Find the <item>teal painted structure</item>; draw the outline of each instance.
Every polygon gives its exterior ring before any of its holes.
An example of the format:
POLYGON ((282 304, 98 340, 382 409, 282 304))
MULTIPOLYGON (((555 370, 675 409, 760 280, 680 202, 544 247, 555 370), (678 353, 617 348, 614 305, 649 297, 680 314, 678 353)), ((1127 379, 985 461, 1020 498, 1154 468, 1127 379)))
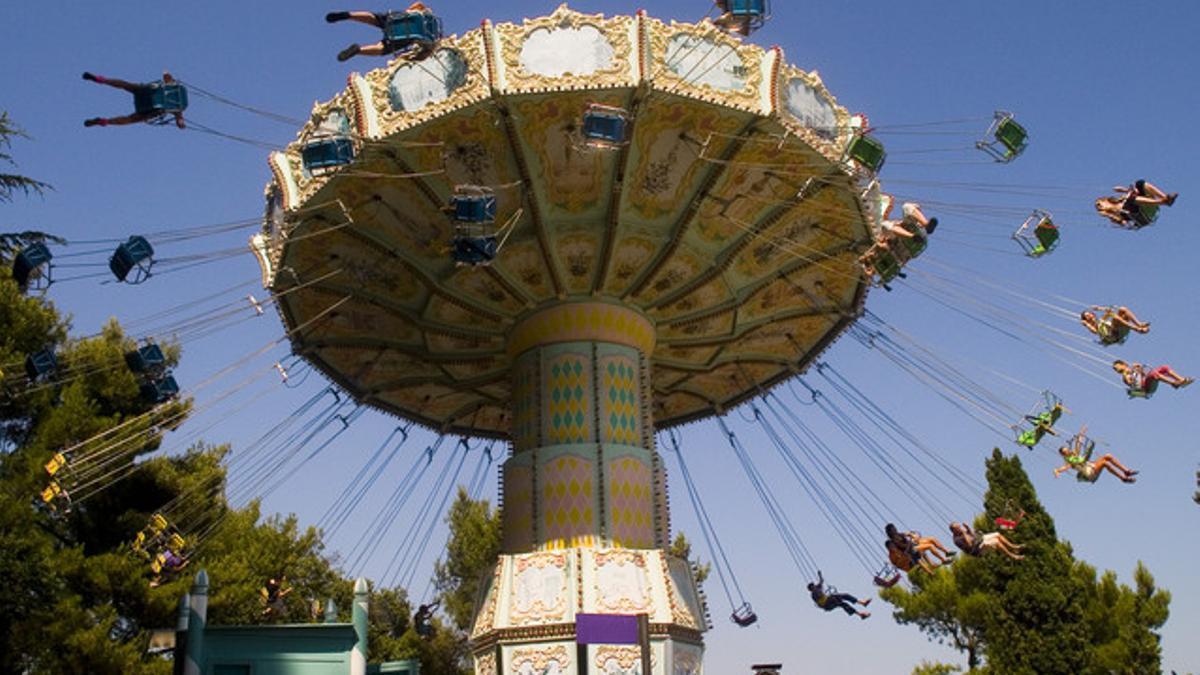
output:
POLYGON ((324 623, 259 626, 212 626, 206 624, 208 579, 203 570, 197 574, 191 595, 181 598, 179 630, 188 636, 181 646, 178 642, 175 658, 189 675, 364 675, 371 673, 398 675, 420 675, 419 661, 411 660, 370 665, 365 665, 368 598, 366 582, 360 579, 356 582, 352 624, 332 622, 337 610, 329 601, 324 623))

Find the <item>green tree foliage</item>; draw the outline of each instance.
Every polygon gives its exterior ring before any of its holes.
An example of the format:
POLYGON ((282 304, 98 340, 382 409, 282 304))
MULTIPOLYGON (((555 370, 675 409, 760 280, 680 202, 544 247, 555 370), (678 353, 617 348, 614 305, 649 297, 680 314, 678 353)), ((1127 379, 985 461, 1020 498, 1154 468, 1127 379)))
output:
POLYGON ((1053 521, 1041 504, 1017 457, 1005 457, 996 449, 987 463, 988 490, 984 502, 985 512, 975 522, 976 530, 992 530, 995 516, 1012 517, 1014 508, 1025 511, 1025 518, 1009 538, 1024 546, 1025 560, 1015 561, 996 553, 979 558, 964 557, 933 575, 911 572, 912 591, 898 586, 882 592, 883 598, 897 607, 893 615, 899 623, 915 625, 935 641, 951 645, 966 655, 971 672, 1014 673, 1133 673, 1158 672, 1160 657, 1159 636, 1155 631, 1166 622, 1170 594, 1156 588, 1151 574, 1140 564, 1135 574, 1136 590, 1117 583, 1115 573, 1107 572, 1098 580, 1094 568, 1075 560, 1070 545, 1058 540, 1053 521))
MULTIPOLYGON (((265 622, 258 592, 267 577, 285 574, 293 588, 286 611, 272 620, 308 620, 307 598, 336 597, 349 618, 351 583, 340 578, 324 556, 317 531, 301 531, 294 518, 261 519, 256 505, 229 511, 223 497, 225 447, 197 446, 182 455, 138 461, 159 447, 165 432, 181 423, 191 408, 187 400, 153 408, 139 397, 138 382, 125 365, 124 353, 136 345, 112 322, 96 336, 70 340, 67 323, 47 300, 22 294, 11 279, 0 277, 0 363, 7 367, 0 396, 0 423, 6 452, 0 456, 0 658, 0 673, 166 673, 171 664, 145 654, 149 629, 174 627, 177 601, 190 584, 190 574, 151 589, 148 563, 130 552, 128 543, 157 509, 183 495, 186 506, 178 526, 190 535, 218 524, 188 571, 206 566, 214 587, 209 616, 218 623, 265 622), (43 466, 56 451, 73 447, 68 467, 57 476, 76 498, 70 514, 53 516, 33 508, 34 497, 51 480, 43 466), (29 383, 22 364, 29 354, 49 347, 58 354, 59 370, 46 381, 29 383)), ((179 350, 167 348, 168 362, 175 364, 179 350)))
POLYGON ((435 564, 435 577, 442 608, 459 631, 469 630, 475 606, 482 588, 493 571, 501 548, 501 524, 499 512, 493 511, 486 500, 472 500, 464 488, 460 487, 446 519, 450 529, 450 536, 445 560, 435 564))
MULTIPOLYGON (((0 172, 0 202, 11 202, 13 198, 18 192, 24 195, 35 194, 41 194, 52 188, 48 184, 22 175, 0 172)), ((10 119, 7 112, 0 112, 0 163, 15 166, 15 161, 8 151, 14 138, 27 136, 23 130, 10 119)))
POLYGON ((687 538, 683 532, 678 532, 672 542, 669 550, 669 554, 687 561, 691 564, 695 571, 696 582, 698 586, 702 586, 703 582, 708 578, 711 573, 711 563, 700 563, 698 559, 692 557, 692 548, 691 543, 687 538))
POLYGON ((953 673, 961 672, 961 668, 951 664, 937 663, 924 661, 914 668, 911 675, 950 675, 953 673))
MULTIPOLYGON (((174 627, 178 600, 189 588, 194 570, 206 569, 211 582, 209 621, 218 625, 318 621, 311 608, 333 597, 342 621, 350 621, 354 583, 342 577, 325 554, 319 531, 301 528, 294 517, 262 517, 257 503, 235 510, 226 503, 224 457, 230 449, 199 444, 179 456, 146 458, 191 411, 190 400, 154 407, 140 398, 137 379, 126 367, 123 354, 137 346, 114 320, 95 336, 71 340, 68 323, 44 297, 24 295, 8 275, 0 274, 0 467, 0 673, 167 674, 171 662, 147 654, 148 630, 174 627), (176 524, 198 548, 186 573, 152 587, 147 562, 133 553, 128 544, 154 513, 173 502, 176 524), (57 452, 70 448, 68 468, 56 476, 75 498, 70 514, 52 515, 33 507, 34 498, 50 479, 43 465, 57 452), (26 357, 47 348, 58 357, 58 370, 45 381, 29 382, 23 369, 26 357), (259 593, 268 578, 283 576, 289 589, 282 611, 265 615, 259 593)), ((372 660, 421 658, 423 674, 461 675, 465 641, 460 632, 440 626, 432 641, 417 637, 411 627, 411 607, 403 589, 373 589, 369 636, 372 660)), ((462 540, 450 556, 446 570, 464 581, 454 591, 465 598, 472 593, 472 566, 494 562, 494 553, 474 552, 469 540, 482 535, 469 519, 476 513, 488 516, 498 541, 498 523, 484 504, 459 504, 462 540)), ((0 263, 11 264, 11 256, 32 242, 62 240, 40 232, 0 233, 0 263)), ((0 174, 0 203, 18 194, 42 193, 48 185, 25 177, 0 174)), ((19 129, 0 113, 0 163, 13 164, 6 150, 19 129)), ((180 349, 163 344, 169 365, 176 365, 180 349)))

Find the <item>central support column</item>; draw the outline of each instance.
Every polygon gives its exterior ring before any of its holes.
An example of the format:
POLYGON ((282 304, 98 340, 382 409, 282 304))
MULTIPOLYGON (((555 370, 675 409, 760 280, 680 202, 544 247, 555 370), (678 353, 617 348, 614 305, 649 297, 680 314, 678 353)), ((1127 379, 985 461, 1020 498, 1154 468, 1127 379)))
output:
POLYGON ((649 391, 648 354, 653 352, 655 331, 650 320, 631 309, 599 302, 564 304, 538 311, 517 325, 510 336, 509 352, 513 355, 513 456, 504 466, 504 552, 515 553, 585 546, 640 548, 665 548, 669 526, 659 458, 654 450, 649 391))
POLYGON ((512 359, 512 455, 503 467, 502 498, 503 552, 481 596, 470 636, 476 675, 513 675, 554 672, 563 675, 701 675, 706 610, 687 561, 668 556, 669 528, 664 469, 654 447, 649 358, 656 344, 654 322, 633 309, 596 300, 545 307, 520 320, 509 335, 508 349, 512 359), (649 625, 650 672, 642 672, 642 652, 636 644, 576 644, 576 617, 580 614, 645 615, 649 625))

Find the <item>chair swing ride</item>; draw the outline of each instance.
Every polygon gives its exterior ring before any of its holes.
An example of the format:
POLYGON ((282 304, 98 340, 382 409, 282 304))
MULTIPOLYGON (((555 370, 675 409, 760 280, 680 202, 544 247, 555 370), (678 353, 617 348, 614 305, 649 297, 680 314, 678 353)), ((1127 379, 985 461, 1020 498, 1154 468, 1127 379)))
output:
MULTIPOLYGON (((682 562, 668 556, 667 499, 654 432, 721 414, 795 376, 857 320, 872 285, 888 288, 929 245, 925 224, 910 215, 891 222, 892 200, 879 186, 887 152, 864 117, 839 106, 820 79, 737 37, 761 28, 771 12, 764 0, 721 0, 714 21, 669 25, 647 16, 590 17, 565 8, 521 24, 484 24, 462 36, 443 36, 441 20, 427 11, 392 12, 382 30, 402 55, 376 71, 350 76, 348 89, 316 107, 296 142, 271 156, 267 222, 251 244, 297 354, 362 404, 450 435, 510 441, 513 452, 502 467, 503 551, 471 629, 477 666, 497 645, 515 650, 512 617, 495 613, 496 597, 523 596, 544 574, 518 570, 566 570, 565 551, 595 573, 632 563, 669 608, 656 618, 679 658, 702 655, 703 599, 682 562), (637 495, 616 503, 556 489, 588 476, 598 481, 596 493, 637 495), (362 271, 353 285, 336 273, 347 266, 362 271), (550 49, 570 37, 588 49, 550 49), (533 485, 546 490, 545 499, 527 500, 533 485), (306 336, 302 329, 319 320, 322 330, 306 336)), ((130 544, 159 582, 181 572, 197 549, 194 536, 158 511, 130 544)), ((168 404, 181 395, 162 348, 152 341, 125 355, 147 403, 168 404)), ((998 112, 977 148, 998 163, 1010 163, 1026 151, 1029 134, 1010 112, 998 112)), ((117 282, 142 284, 156 261, 152 238, 133 234, 113 251, 108 266, 117 282)), ((53 252, 38 241, 16 253, 11 273, 22 289, 43 290, 53 282, 53 252)), ((1028 258, 1043 258, 1059 244, 1059 230, 1050 213, 1036 209, 1011 236, 1028 258)), ((1049 390, 1040 404, 1012 425, 1016 443, 1033 450, 1067 410, 1049 390)), ((51 458, 39 506, 62 515, 72 507, 66 479, 74 461, 68 452, 51 458)), ((188 107, 185 85, 161 82, 135 98, 136 111, 170 114, 188 107)), ((916 563, 902 547, 888 548, 890 561, 872 576, 876 586, 891 587, 916 563)), ((53 350, 29 355, 25 365, 29 384, 51 379, 59 367, 53 350)), ((993 520, 1002 531, 1017 528, 1025 513, 1010 502, 993 520)), ((745 628, 758 620, 749 603, 731 598, 733 623, 745 628)), ((549 611, 521 619, 524 626, 555 625, 571 619, 549 611)), ((627 592, 614 576, 609 593, 627 592)))

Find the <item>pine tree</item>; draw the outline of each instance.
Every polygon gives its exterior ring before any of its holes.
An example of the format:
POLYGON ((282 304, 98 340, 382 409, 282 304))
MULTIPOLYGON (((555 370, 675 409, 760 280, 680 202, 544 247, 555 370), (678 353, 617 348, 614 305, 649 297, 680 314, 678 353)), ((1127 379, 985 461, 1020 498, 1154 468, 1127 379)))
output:
MULTIPOLYGON (((24 195, 36 194, 40 195, 53 188, 49 184, 21 175, 4 173, 0 173, 0 202, 11 202, 18 191, 24 195)), ((12 157, 7 151, 11 146, 12 139, 19 137, 27 137, 23 130, 10 120, 7 112, 0 112, 0 162, 12 166, 17 165, 12 157)))

